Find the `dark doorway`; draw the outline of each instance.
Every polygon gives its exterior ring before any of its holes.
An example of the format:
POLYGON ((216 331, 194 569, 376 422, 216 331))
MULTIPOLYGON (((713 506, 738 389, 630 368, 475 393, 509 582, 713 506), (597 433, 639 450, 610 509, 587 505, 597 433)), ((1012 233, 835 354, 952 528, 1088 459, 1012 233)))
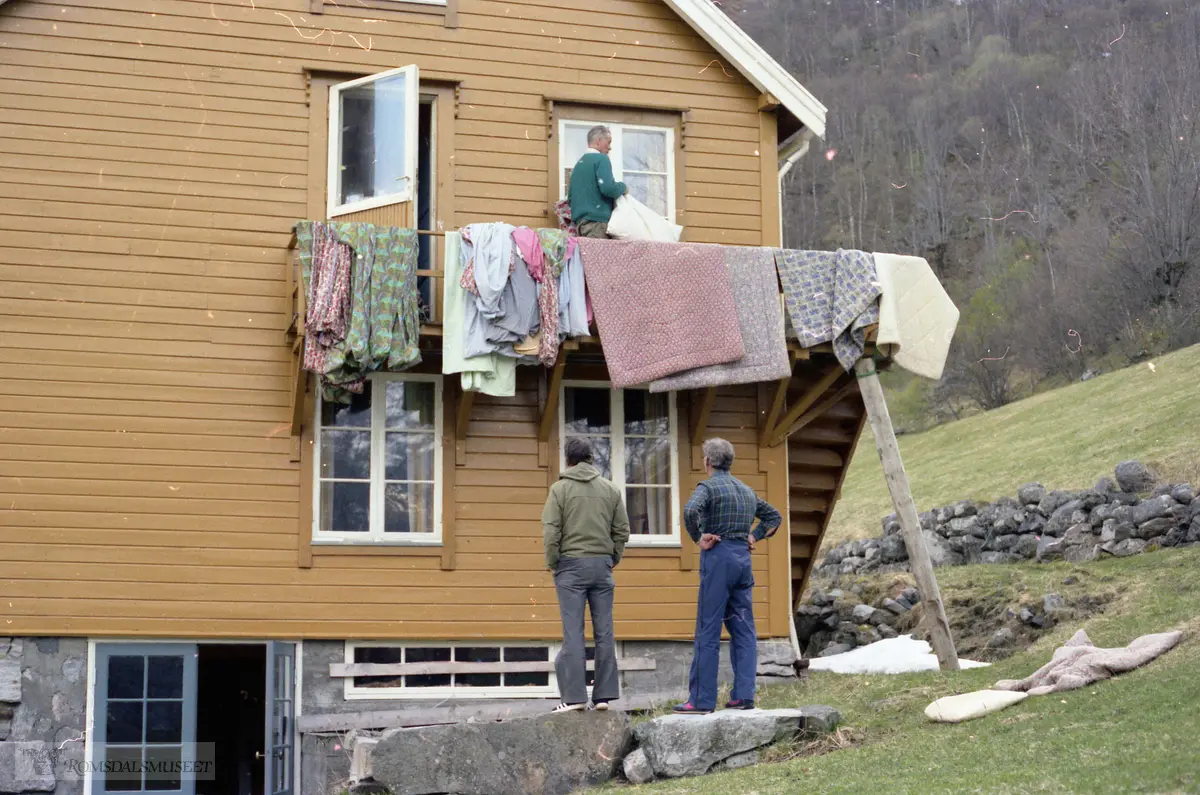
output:
MULTIPOLYGON (((434 97, 422 96, 419 104, 418 127, 418 137, 419 143, 417 161, 416 228, 422 230, 434 230, 434 154, 435 148, 434 97)), ((423 234, 418 239, 418 269, 428 270, 435 268, 435 257, 433 252, 434 238, 423 234)), ((432 299, 430 277, 420 276, 418 280, 423 319, 428 321, 432 316, 432 299)))
POLYGON ((264 792, 264 770, 266 654, 265 646, 260 643, 255 645, 227 644, 198 645, 197 727, 196 742, 215 744, 215 780, 196 780, 196 795, 257 795, 264 792))

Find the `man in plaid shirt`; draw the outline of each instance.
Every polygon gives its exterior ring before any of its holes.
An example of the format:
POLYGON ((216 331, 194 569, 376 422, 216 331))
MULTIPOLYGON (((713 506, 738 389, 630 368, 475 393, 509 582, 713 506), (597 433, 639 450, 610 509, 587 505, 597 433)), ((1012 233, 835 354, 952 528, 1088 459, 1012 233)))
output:
POLYGON ((753 709, 757 666, 757 643, 752 604, 753 575, 750 554, 756 542, 773 535, 782 522, 781 514, 730 473, 734 458, 734 448, 727 440, 713 438, 704 443, 705 469, 710 478, 701 482, 684 509, 685 526, 690 536, 701 547, 700 582, 693 658, 689 678, 689 700, 672 708, 675 712, 685 714, 709 714, 716 708, 718 670, 721 628, 723 623, 730 633, 734 682, 730 700, 725 706, 731 709, 753 709))

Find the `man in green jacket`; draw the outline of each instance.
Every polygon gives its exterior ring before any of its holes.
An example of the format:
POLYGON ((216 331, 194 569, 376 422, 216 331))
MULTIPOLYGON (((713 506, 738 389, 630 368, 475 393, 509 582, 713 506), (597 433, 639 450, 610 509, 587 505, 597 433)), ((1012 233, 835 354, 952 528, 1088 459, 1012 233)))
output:
POLYGON ((587 700, 584 603, 590 604, 595 647, 595 665, 592 701, 596 709, 608 709, 608 702, 620 697, 613 628, 614 587, 611 569, 620 562, 630 532, 629 521, 620 490, 593 467, 593 451, 587 439, 573 437, 566 440, 565 453, 568 467, 551 488, 542 515, 546 564, 553 573, 563 626, 563 643, 554 663, 561 700, 555 712, 585 709, 587 700))
POLYGON ((609 155, 612 139, 611 131, 606 126, 596 126, 589 130, 587 137, 589 151, 582 156, 571 171, 568 196, 572 219, 581 237, 608 238, 607 228, 616 200, 629 192, 626 185, 615 180, 609 155))

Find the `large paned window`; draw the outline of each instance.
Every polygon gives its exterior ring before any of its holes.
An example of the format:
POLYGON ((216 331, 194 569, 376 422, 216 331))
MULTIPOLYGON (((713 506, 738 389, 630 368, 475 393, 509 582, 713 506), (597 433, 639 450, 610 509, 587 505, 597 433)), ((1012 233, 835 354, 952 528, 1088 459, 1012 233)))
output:
POLYGON ((330 217, 413 200, 417 175, 419 79, 417 66, 407 66, 368 77, 334 85, 330 88, 328 207, 330 217))
POLYGON ((652 393, 643 389, 612 389, 608 384, 589 382, 568 382, 564 387, 561 401, 560 465, 565 468, 564 442, 571 437, 587 438, 595 452, 595 464, 604 477, 611 479, 624 494, 631 527, 630 546, 678 545, 680 541, 678 506, 678 469, 676 431, 676 410, 674 393, 652 393))
POLYGON ((674 223, 675 217, 675 131, 670 128, 646 126, 603 121, 563 120, 559 122, 559 161, 560 167, 559 198, 566 198, 571 171, 580 158, 588 151, 587 132, 599 123, 609 127, 613 134, 612 148, 609 154, 615 178, 626 183, 631 195, 657 213, 674 223))
POLYGON ((442 387, 440 376, 405 374, 374 374, 368 379, 364 393, 348 405, 317 400, 316 487, 314 513, 314 543, 437 544, 441 543, 442 387))

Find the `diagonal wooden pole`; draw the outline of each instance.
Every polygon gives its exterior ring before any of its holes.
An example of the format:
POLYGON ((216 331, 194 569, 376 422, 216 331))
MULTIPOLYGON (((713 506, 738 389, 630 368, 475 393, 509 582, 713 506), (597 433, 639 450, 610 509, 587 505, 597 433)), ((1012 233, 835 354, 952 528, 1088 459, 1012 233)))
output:
POLYGON ((874 434, 886 481, 901 527, 913 574, 920 590, 924 607, 923 616, 931 630, 932 644, 942 670, 960 670, 959 662, 928 551, 921 535, 919 521, 881 385, 879 381, 874 361, 864 357, 856 363, 855 369, 868 418, 874 434))

